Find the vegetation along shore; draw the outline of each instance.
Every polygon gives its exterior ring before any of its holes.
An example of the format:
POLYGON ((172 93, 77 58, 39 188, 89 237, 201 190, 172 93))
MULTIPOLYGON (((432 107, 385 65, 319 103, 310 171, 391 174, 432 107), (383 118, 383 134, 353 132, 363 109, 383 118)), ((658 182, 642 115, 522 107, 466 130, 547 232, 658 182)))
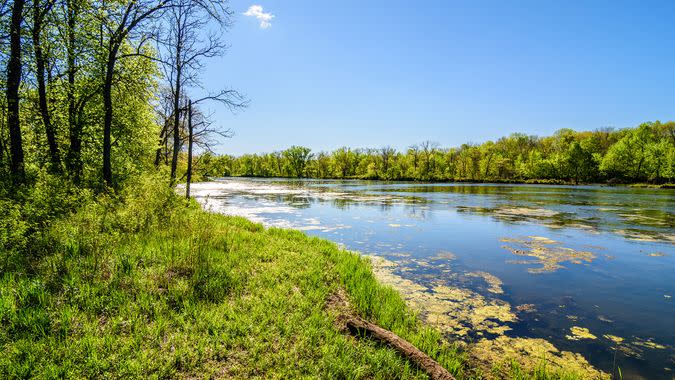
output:
POLYGON ((585 132, 563 129, 550 136, 544 137, 516 134, 479 144, 465 144, 455 148, 443 148, 431 141, 413 145, 401 152, 389 147, 370 149, 354 149, 346 147, 329 152, 312 153, 309 148, 294 146, 286 150, 264 154, 225 155, 217 156, 206 154, 199 158, 196 170, 204 176, 301 177, 328 179, 361 179, 514 183, 563 184, 596 183, 623 184, 634 183, 657 187, 667 186, 675 180, 675 122, 656 122, 642 123, 638 127, 615 130, 608 128, 585 132))

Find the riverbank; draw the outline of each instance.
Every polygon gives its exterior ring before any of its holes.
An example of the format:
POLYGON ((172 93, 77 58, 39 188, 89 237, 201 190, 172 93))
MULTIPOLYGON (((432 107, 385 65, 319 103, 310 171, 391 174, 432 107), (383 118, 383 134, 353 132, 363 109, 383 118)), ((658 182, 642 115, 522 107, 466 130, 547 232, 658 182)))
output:
MULTIPOLYGON (((118 197, 80 195, 70 203, 79 205, 78 212, 66 212, 45 224, 38 233, 26 233, 26 249, 5 250, 0 287, 0 344, 4 353, 0 358, 0 378, 100 377, 146 378, 152 376, 167 378, 222 377, 426 378, 425 374, 389 348, 366 339, 355 339, 336 328, 336 315, 326 306, 329 296, 342 287, 359 315, 392 331, 424 351, 459 378, 492 376, 511 378, 582 378, 575 374, 543 364, 526 370, 506 358, 500 363, 474 363, 465 349, 447 342, 439 331, 422 324, 396 291, 377 282, 368 259, 338 248, 336 244, 291 230, 267 229, 241 218, 208 213, 176 196, 165 184, 146 180, 120 192, 118 197)), ((34 204, 14 207, 17 217, 34 211, 34 204)), ((43 188, 44 202, 57 202, 43 188)), ((3 227, 12 221, 3 218, 3 227)))
MULTIPOLYGON (((251 178, 270 179, 293 180, 299 179, 320 180, 354 180, 373 181, 389 183, 390 182, 407 182, 421 184, 449 184, 453 183, 472 184, 511 184, 516 185, 520 184, 539 185, 587 186, 609 186, 611 187, 622 186, 638 188, 669 189, 675 189, 675 183, 665 183, 659 184, 647 183, 613 182, 615 181, 599 182, 582 182, 576 183, 572 181, 544 179, 530 179, 526 180, 506 179, 477 180, 464 178, 454 179, 437 179, 426 181, 405 178, 401 179, 391 180, 377 178, 357 177, 341 178, 285 177, 244 176, 231 176, 228 178, 251 178)), ((201 180, 217 179, 217 177, 200 177, 201 180)))

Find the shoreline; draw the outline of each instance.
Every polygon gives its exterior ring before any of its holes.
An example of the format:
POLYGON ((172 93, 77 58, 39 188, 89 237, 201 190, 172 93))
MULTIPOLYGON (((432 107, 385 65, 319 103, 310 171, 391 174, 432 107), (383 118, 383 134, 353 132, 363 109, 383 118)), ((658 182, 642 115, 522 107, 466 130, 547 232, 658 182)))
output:
POLYGON ((411 179, 401 179, 391 180, 375 178, 326 178, 304 177, 277 177, 255 176, 225 176, 223 177, 209 177, 203 178, 208 181, 231 178, 238 178, 280 180, 308 180, 345 181, 367 181, 385 183, 402 183, 425 184, 484 184, 507 185, 537 185, 560 186, 572 187, 591 186, 619 188, 623 187, 628 188, 672 189, 675 189, 675 183, 654 184, 646 183, 618 183, 600 182, 576 183, 559 180, 491 180, 473 180, 465 179, 443 180, 432 180, 426 181, 411 179))

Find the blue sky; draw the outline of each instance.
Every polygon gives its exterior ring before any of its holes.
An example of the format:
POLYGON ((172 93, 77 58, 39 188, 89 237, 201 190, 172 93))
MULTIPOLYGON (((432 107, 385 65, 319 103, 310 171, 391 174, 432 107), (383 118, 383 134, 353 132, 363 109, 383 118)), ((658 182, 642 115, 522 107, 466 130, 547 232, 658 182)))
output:
POLYGON ((230 48, 226 55, 209 61, 203 74, 205 87, 214 90, 225 87, 240 89, 251 101, 249 108, 234 115, 213 107, 215 123, 235 130, 234 138, 221 142, 217 152, 233 154, 273 151, 300 144, 317 151, 345 147, 378 147, 389 145, 400 149, 428 139, 446 146, 456 146, 466 142, 480 142, 517 132, 545 135, 563 127, 584 131, 607 126, 628 127, 647 120, 675 120, 675 29, 670 26, 675 10, 675 2, 569 1, 328 1, 230 0, 236 15, 234 27, 225 36, 230 48), (262 6, 262 14, 272 14, 274 18, 255 18, 261 12, 244 14, 252 4, 262 6))

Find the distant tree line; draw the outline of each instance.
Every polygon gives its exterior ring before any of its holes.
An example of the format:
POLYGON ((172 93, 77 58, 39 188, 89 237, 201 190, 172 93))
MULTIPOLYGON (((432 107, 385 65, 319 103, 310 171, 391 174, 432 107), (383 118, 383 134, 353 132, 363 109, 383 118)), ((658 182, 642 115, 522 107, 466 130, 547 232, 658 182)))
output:
POLYGON ((295 146, 283 151, 264 154, 247 154, 236 157, 228 155, 216 156, 209 154, 202 155, 200 174, 205 176, 299 177, 346 179, 353 178, 391 180, 447 181, 526 181, 531 180, 578 183, 597 182, 645 182, 662 183, 675 181, 675 122, 657 122, 643 123, 637 127, 615 130, 609 128, 584 132, 562 129, 547 137, 531 136, 519 133, 480 144, 465 144, 455 148, 442 148, 436 143, 429 141, 410 146, 404 153, 388 147, 373 149, 355 149, 344 147, 331 152, 311 153, 310 148, 295 146))

